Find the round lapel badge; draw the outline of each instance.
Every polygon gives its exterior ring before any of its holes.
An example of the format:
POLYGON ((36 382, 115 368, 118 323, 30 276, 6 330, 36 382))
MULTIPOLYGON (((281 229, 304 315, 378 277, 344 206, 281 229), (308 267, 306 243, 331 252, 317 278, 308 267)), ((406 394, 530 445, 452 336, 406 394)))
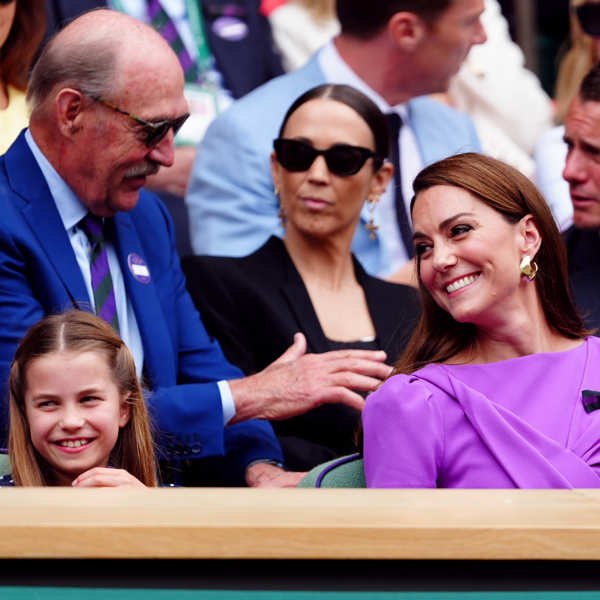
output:
POLYGON ((222 16, 215 20, 212 25, 213 32, 218 36, 228 41, 236 42, 241 40, 247 36, 249 31, 248 26, 246 23, 238 18, 230 16, 222 16))
POLYGON ((147 265, 140 255, 134 253, 130 253, 127 258, 128 266, 131 273, 136 280, 142 284, 146 284, 150 283, 151 279, 149 270, 147 265))

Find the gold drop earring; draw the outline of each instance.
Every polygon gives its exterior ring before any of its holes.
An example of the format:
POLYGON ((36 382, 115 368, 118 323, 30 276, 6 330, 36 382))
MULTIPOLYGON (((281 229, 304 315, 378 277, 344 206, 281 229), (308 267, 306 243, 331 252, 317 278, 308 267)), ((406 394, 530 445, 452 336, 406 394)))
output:
POLYGON ((368 222, 364 224, 365 229, 369 232, 369 237, 371 240, 375 240, 377 236, 376 233, 379 228, 374 222, 374 212, 378 202, 380 196, 374 194, 367 197, 367 205, 369 216, 368 222))

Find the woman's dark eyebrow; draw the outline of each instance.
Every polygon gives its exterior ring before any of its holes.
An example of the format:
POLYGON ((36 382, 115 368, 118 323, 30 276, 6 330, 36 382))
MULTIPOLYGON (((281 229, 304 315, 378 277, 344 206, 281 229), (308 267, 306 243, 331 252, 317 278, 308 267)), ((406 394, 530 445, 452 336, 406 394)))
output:
MULTIPOLYGON (((466 216, 473 216, 473 213, 467 212, 459 213, 446 219, 439 224, 438 229, 440 231, 444 229, 453 221, 459 218, 466 216)), ((423 233, 416 231, 413 234, 413 240, 423 237, 427 237, 423 233)))

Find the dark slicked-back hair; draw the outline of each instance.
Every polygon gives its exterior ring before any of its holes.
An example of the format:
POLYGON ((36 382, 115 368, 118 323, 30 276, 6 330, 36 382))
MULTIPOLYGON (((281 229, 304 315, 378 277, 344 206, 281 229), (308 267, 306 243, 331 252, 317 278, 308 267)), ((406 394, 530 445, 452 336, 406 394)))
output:
MULTIPOLYGON (((413 187, 415 194, 411 204, 411 211, 421 192, 435 186, 451 186, 465 190, 503 216, 507 222, 515 224, 528 215, 532 215, 541 237, 541 245, 534 259, 540 268, 534 282, 547 322, 552 329, 567 337, 575 339, 584 337, 590 333, 585 328, 581 317, 577 312, 569 290, 566 249, 549 207, 532 182, 517 170, 495 159, 474 153, 465 153, 447 158, 423 169, 414 180, 413 187)), ((432 362, 443 362, 460 352, 471 347, 476 342, 477 328, 471 323, 460 323, 437 304, 421 281, 419 259, 417 265, 423 309, 420 321, 405 351, 397 363, 395 372, 410 373, 432 362)))
POLYGON ((342 33, 356 37, 368 39, 378 34, 386 25, 395 13, 404 11, 414 13, 427 22, 431 22, 438 18, 450 5, 454 0, 337 0, 337 14, 342 33))
POLYGON ((581 100, 585 102, 589 101, 598 102, 600 101, 600 62, 593 66, 584 78, 581 84, 579 94, 581 100))
POLYGON ((282 122, 279 132, 279 137, 283 137, 285 127, 290 117, 300 106, 314 99, 324 98, 339 102, 353 109, 366 123, 373 134, 375 145, 374 149, 376 156, 373 162, 375 170, 380 168, 384 159, 388 157, 389 147, 389 138, 387 122, 385 116, 374 102, 354 87, 341 84, 323 84, 310 89, 295 100, 288 110, 282 122))

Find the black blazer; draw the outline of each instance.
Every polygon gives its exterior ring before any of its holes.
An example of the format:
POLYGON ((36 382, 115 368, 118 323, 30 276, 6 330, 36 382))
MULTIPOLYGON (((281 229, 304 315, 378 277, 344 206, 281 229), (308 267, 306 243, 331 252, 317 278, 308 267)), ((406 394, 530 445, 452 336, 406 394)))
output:
MULTIPOLYGON (((240 97, 272 78, 283 73, 280 56, 274 50, 269 22, 259 11, 259 0, 198 0, 202 8, 208 42, 218 67, 224 78, 225 84, 236 99, 240 97), (248 33, 244 38, 234 41, 226 39, 218 35, 213 28, 213 22, 233 7, 239 19, 244 21, 248 27, 248 33)), ((94 8, 107 6, 107 0, 46 0, 47 26, 47 36, 51 35, 67 23, 84 12, 94 8)))
POLYGON ((564 233, 564 238, 567 246, 569 277, 571 286, 577 307, 584 318, 586 327, 591 328, 600 328, 600 231, 596 230, 580 229, 573 226, 564 233))
MULTIPOLYGON (((307 338, 308 352, 321 353, 331 348, 322 330, 305 286, 281 240, 272 236, 259 250, 243 258, 196 256, 184 258, 182 264, 188 283, 188 288, 209 333, 218 339, 228 359, 248 374, 260 371, 281 355, 292 344, 294 332, 301 331, 307 338)), ((287 467, 296 470, 305 470, 332 458, 355 451, 354 435, 360 422, 359 412, 342 404, 321 406, 295 418, 272 423, 281 442, 287 467)), ((355 259, 354 263, 357 280, 363 288, 377 335, 377 346, 388 353, 388 362, 393 363, 403 349, 417 321, 419 313, 418 293, 412 288, 388 282, 369 276, 355 259)))

